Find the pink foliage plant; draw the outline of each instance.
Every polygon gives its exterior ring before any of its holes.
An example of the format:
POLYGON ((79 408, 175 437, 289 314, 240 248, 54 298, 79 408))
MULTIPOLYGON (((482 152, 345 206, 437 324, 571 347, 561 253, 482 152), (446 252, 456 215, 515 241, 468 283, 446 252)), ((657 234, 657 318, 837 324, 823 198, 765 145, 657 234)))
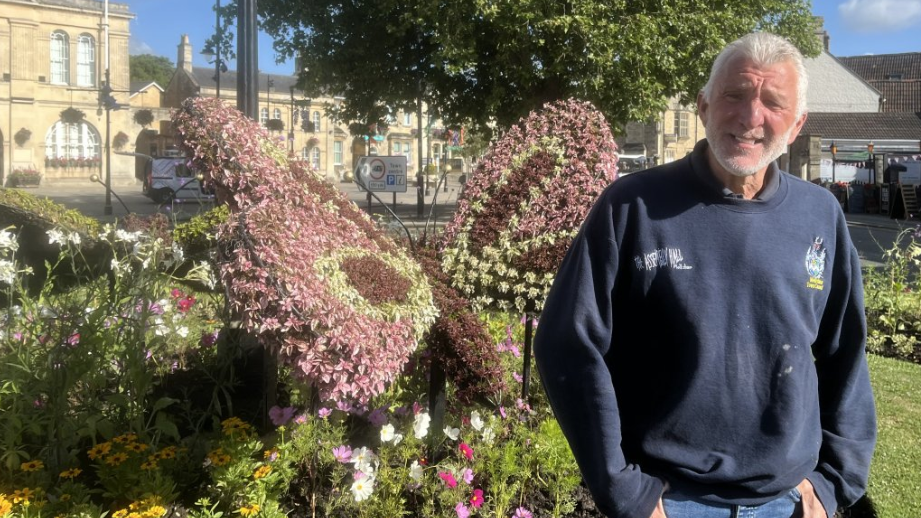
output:
POLYGON ((437 315, 430 286, 419 265, 374 226, 369 217, 307 165, 291 159, 258 124, 217 99, 191 98, 173 116, 174 125, 196 169, 202 171, 231 209, 231 218, 216 230, 222 250, 221 279, 228 288, 233 309, 239 314, 245 327, 271 349, 301 377, 318 388, 323 400, 352 400, 363 404, 382 391, 398 374, 437 315))
POLYGON ((590 104, 573 99, 545 104, 542 110, 533 112, 510 129, 487 153, 467 182, 453 219, 446 229, 441 246, 443 267, 451 277, 451 283, 470 299, 474 307, 536 312, 540 310, 557 268, 584 218, 602 190, 614 180, 617 170, 616 146, 609 126, 603 115, 590 104))

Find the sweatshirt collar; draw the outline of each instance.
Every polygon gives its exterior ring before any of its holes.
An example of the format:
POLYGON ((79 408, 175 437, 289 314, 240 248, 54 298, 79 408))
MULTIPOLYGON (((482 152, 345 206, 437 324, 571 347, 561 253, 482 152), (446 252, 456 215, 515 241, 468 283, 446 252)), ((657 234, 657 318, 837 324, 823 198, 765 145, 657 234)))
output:
MULTIPOLYGON (((708 189, 724 197, 724 198, 742 200, 742 195, 733 192, 719 181, 711 169, 706 156, 708 145, 706 139, 702 139, 695 146, 690 158, 694 172, 704 183, 708 189)), ((767 202, 776 195, 780 182, 780 170, 775 161, 769 164, 765 178, 765 182, 758 194, 753 200, 746 200, 754 202, 767 202)))

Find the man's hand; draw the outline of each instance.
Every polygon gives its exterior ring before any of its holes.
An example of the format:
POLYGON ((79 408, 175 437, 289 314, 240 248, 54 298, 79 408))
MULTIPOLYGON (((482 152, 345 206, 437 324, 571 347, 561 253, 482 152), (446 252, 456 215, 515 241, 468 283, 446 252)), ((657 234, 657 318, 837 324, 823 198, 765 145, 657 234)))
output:
POLYGON ((804 479, 797 487, 802 496, 801 502, 798 505, 793 518, 828 518, 823 505, 818 498, 815 493, 813 485, 809 481, 804 479))
POLYGON ((664 506, 662 498, 660 498, 657 505, 652 514, 649 518, 667 518, 664 510, 664 506))

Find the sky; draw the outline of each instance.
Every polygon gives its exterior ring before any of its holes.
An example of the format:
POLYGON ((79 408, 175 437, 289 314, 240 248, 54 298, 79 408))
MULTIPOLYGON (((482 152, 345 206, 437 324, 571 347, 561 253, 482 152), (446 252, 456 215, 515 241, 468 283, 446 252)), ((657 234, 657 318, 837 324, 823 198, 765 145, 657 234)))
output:
MULTIPOLYGON (((825 29, 830 33, 830 52, 838 57, 877 54, 921 52, 921 0, 813 0, 813 13, 824 18, 825 29)), ((131 23, 130 54, 152 54, 166 57, 175 64, 181 35, 188 34, 193 48, 193 62, 195 66, 209 66, 205 57, 200 54, 205 42, 215 31, 214 1, 209 0, 111 0, 127 4, 136 17, 131 23)), ((270 36, 262 34, 259 40, 259 70, 266 73, 290 75, 294 73, 292 60, 277 65, 270 36)), ((231 62, 228 67, 235 70, 235 63, 231 62)))

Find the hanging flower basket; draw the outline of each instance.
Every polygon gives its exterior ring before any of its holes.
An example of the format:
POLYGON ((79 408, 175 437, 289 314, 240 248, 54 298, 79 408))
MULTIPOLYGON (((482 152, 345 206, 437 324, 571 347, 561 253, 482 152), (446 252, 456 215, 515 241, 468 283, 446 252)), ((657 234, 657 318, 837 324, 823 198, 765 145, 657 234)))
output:
POLYGON ((129 141, 129 136, 120 130, 113 139, 112 144, 115 149, 120 150, 126 146, 129 141))
POLYGON ((85 113, 81 110, 71 107, 70 107, 60 112, 60 118, 64 123, 71 124, 80 124, 85 118, 85 113))
POLYGON ((35 187, 41 184, 40 183, 42 174, 33 166, 22 168, 17 168, 7 177, 7 187, 35 187))
POLYGON ((14 136, 14 140, 18 146, 22 147, 25 143, 29 141, 31 137, 31 131, 25 128, 21 128, 14 136))

